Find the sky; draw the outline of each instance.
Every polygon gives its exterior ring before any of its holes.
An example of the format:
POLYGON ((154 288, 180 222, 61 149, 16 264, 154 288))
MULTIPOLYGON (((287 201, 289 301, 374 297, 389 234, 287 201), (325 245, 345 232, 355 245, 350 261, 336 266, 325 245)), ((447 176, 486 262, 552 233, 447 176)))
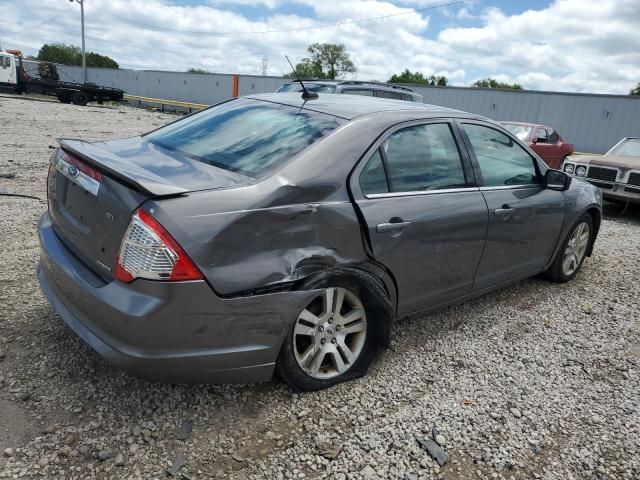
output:
MULTIPOLYGON (((307 46, 317 42, 343 43, 358 69, 353 79, 386 81, 393 74, 405 70, 447 76, 451 85, 468 86, 478 79, 490 77, 503 81, 521 83, 526 89, 581 92, 625 94, 640 81, 640 0, 468 0, 447 5, 454 0, 85 0, 86 49, 112 57, 124 68, 182 71, 192 67, 223 73, 262 74, 263 57, 268 59, 268 75, 278 76, 289 71, 284 54, 295 63, 305 56, 307 46)), ((0 0, 0 42, 3 48, 19 48, 27 55, 35 55, 42 44, 57 42, 80 45, 80 5, 64 0, 0 0)))

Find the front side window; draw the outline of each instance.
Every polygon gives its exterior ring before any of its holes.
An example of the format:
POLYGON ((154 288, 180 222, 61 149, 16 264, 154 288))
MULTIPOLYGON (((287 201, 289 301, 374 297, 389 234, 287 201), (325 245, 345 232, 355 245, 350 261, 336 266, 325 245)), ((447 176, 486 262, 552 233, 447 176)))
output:
POLYGON ((365 194, 376 193, 383 193, 387 187, 382 180, 385 172, 382 164, 385 160, 388 177, 388 185, 392 192, 412 192, 466 187, 466 182, 460 156, 451 130, 448 124, 428 124, 404 128, 393 133, 384 141, 379 150, 368 162, 360 177, 361 188, 365 194), (372 179, 374 170, 378 191, 373 191, 374 183, 372 179))
POLYGON ((345 121, 333 116, 279 104, 246 99, 238 99, 212 107, 161 128, 145 136, 147 140, 164 148, 181 153, 194 159, 221 168, 253 177, 260 177, 276 168, 321 138, 327 135, 345 121))
POLYGON ((474 124, 464 124, 464 129, 470 142, 480 167, 485 186, 507 186, 539 184, 539 179, 533 158, 519 145, 508 136, 492 128, 474 124))

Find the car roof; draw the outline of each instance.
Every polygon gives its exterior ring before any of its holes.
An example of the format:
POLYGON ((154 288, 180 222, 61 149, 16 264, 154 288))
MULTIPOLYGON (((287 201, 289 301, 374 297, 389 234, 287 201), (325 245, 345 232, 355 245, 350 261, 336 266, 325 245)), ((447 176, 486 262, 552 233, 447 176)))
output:
POLYGON ((252 99, 282 104, 327 114, 349 120, 365 115, 386 112, 407 112, 408 116, 418 113, 420 118, 431 117, 459 117, 485 119, 485 117, 439 106, 416 102, 411 102, 374 97, 354 95, 319 94, 318 98, 309 100, 305 102, 302 98, 300 92, 283 92, 279 93, 271 93, 250 95, 246 97, 252 99))

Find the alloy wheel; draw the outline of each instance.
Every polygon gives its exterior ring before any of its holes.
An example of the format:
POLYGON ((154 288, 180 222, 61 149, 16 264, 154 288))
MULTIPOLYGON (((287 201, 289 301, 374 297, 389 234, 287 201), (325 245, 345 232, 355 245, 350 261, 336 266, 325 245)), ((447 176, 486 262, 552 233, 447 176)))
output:
POLYGON ((569 276, 576 272, 580 265, 585 255, 590 238, 590 227, 586 222, 582 222, 576 226, 566 247, 563 259, 563 271, 564 275, 569 276))
POLYGON ((294 328, 293 337, 293 346, 296 362, 307 375, 317 379, 327 379, 336 377, 346 372, 358 359, 364 348, 367 331, 367 321, 364 307, 357 295, 346 289, 338 287, 324 289, 320 296, 313 299, 299 315, 294 328))

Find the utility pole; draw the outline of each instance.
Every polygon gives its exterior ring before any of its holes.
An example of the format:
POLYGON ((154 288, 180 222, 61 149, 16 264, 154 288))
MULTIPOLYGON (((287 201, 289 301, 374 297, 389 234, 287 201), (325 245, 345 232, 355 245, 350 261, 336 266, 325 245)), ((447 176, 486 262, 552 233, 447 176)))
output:
POLYGON ((68 0, 73 3, 74 1, 80 5, 81 13, 81 25, 82 47, 82 63, 83 79, 83 83, 87 83, 87 75, 86 60, 85 49, 84 14, 84 0, 68 0))
POLYGON ((268 72, 269 59, 265 56, 262 59, 262 76, 266 76, 268 72))

